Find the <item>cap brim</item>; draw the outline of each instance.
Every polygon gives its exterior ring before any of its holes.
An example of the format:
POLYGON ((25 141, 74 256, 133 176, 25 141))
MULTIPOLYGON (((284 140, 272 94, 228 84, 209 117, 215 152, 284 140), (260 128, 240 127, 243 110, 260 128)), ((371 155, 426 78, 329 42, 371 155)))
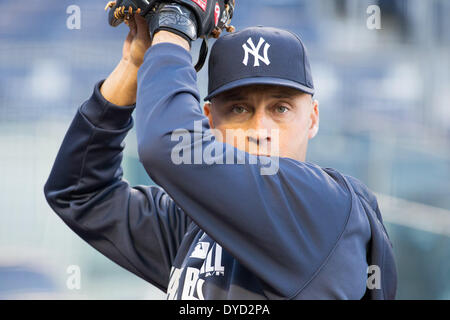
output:
POLYGON ((275 85, 288 87, 302 91, 302 92, 314 95, 314 89, 307 87, 296 82, 290 80, 277 78, 267 77, 254 77, 250 78, 246 78, 238 80, 233 81, 222 86, 213 91, 203 99, 206 101, 209 101, 215 96, 221 93, 238 87, 258 84, 275 85))

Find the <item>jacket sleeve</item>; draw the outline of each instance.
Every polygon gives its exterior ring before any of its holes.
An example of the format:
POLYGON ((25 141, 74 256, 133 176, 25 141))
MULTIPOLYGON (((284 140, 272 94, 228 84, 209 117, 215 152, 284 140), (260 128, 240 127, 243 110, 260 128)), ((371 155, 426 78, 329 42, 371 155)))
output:
POLYGON ((371 229, 372 237, 371 246, 368 252, 368 259, 370 264, 379 266, 381 269, 381 274, 382 283, 381 288, 367 289, 367 297, 374 300, 385 299, 395 299, 397 290, 397 284, 398 278, 393 245, 383 221, 380 209, 376 196, 359 180, 351 176, 345 175, 345 177, 351 184, 356 193, 360 198, 361 203, 364 207, 367 214, 371 229))
POLYGON ((190 220, 166 193, 157 186, 140 186, 131 187, 127 181, 122 178, 123 173, 121 165, 125 137, 133 125, 132 113, 136 105, 120 107, 107 102, 99 91, 102 81, 95 86, 94 94, 78 110, 65 136, 44 189, 45 196, 50 206, 74 232, 103 254, 118 264, 161 289, 166 290, 172 263, 190 220))
POLYGON ((136 108, 136 123, 139 157, 146 170, 155 182, 160 185, 195 222, 201 228, 260 279, 268 298, 293 298, 317 274, 338 242, 347 222, 351 207, 351 197, 345 184, 339 176, 329 175, 316 165, 279 157, 279 168, 275 174, 262 174, 264 163, 255 157, 216 140, 209 130, 208 120, 201 111, 196 75, 190 53, 181 47, 170 43, 162 43, 152 46, 148 51, 138 75, 138 92, 136 108), (172 156, 181 143, 183 152, 193 152, 187 158, 191 163, 180 163, 172 156), (213 159, 231 159, 233 164, 226 161, 198 161, 198 153, 205 155, 210 151, 213 159))

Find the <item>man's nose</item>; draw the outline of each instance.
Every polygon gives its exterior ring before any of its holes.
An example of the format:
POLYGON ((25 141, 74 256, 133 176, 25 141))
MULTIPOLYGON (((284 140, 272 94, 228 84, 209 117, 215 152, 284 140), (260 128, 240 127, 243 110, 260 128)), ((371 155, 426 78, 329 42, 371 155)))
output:
POLYGON ((274 125, 272 119, 262 112, 255 114, 253 118, 251 123, 250 130, 248 130, 247 138, 248 142, 256 143, 257 145, 264 144, 271 142, 271 131, 274 125))
POLYGON ((257 146, 261 146, 266 145, 271 142, 271 137, 267 135, 268 136, 262 135, 258 135, 252 136, 248 135, 247 137, 247 141, 250 143, 255 143, 257 146))

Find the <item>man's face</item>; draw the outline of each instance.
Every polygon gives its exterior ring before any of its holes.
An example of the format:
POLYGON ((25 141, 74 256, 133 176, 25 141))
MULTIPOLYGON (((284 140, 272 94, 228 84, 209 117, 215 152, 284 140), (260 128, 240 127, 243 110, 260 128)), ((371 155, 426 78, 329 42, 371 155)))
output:
POLYGON ((305 161, 308 141, 317 134, 319 122, 318 102, 312 99, 311 95, 287 87, 271 85, 250 85, 229 90, 213 98, 210 103, 206 103, 204 107, 205 114, 209 119, 211 128, 218 130, 221 134, 218 139, 237 148, 253 154, 278 156, 290 158, 300 161, 305 161))

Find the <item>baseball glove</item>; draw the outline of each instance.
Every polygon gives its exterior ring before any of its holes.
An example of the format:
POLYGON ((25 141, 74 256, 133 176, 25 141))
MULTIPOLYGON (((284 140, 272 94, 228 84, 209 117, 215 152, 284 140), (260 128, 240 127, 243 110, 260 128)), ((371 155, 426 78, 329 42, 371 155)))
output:
POLYGON ((204 40, 201 47, 199 60, 195 66, 196 72, 200 71, 204 64, 208 52, 207 39, 212 37, 217 39, 224 28, 229 32, 234 32, 234 27, 229 24, 234 12, 235 0, 118 0, 116 1, 111 1, 106 5, 105 10, 110 9, 108 16, 109 24, 114 27, 118 26, 123 22, 127 23, 130 18, 135 14, 140 14, 147 20, 152 38, 155 33, 160 30, 168 30, 177 34, 184 38, 190 43, 201 37, 204 40))

